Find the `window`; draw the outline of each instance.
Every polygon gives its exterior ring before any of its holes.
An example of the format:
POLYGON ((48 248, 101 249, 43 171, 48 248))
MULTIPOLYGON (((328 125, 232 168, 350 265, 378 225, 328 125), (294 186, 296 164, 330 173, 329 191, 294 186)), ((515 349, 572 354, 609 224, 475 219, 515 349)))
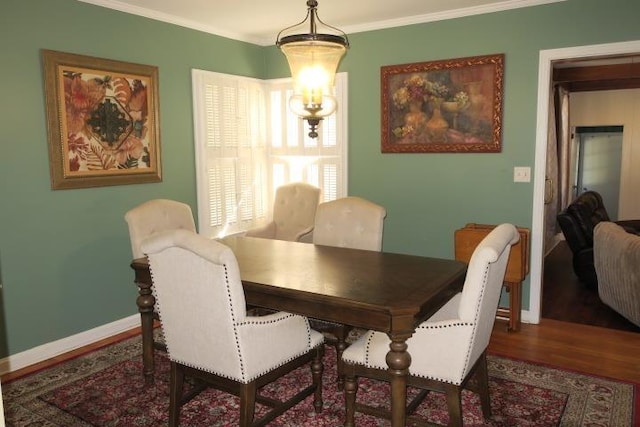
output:
POLYGON ((336 75, 336 93, 339 109, 321 123, 317 140, 308 137, 308 124, 289 112, 287 105, 291 90, 291 79, 260 80, 193 69, 194 124, 199 232, 210 237, 217 237, 244 231, 266 222, 270 217, 275 189, 288 182, 303 181, 321 188, 324 202, 347 195, 347 103, 347 83, 346 72, 336 75))

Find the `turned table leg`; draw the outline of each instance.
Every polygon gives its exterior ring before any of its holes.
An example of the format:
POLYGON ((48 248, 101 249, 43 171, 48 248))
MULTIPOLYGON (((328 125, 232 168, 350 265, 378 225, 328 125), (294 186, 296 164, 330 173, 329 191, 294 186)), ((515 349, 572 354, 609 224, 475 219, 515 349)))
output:
POLYGON ((151 289, 152 283, 148 265, 139 265, 134 261, 131 266, 135 271, 135 282, 138 288, 138 295, 136 302, 141 319, 142 339, 143 375, 147 384, 152 384, 154 381, 154 344, 153 331, 154 321, 153 314, 155 301, 151 289))
POLYGON ((406 413, 405 409, 406 405, 407 385, 407 378, 411 361, 411 357, 407 350, 406 340, 408 336, 401 337, 397 336, 391 338, 390 349, 386 356, 386 360, 391 378, 391 422, 393 427, 401 427, 405 426, 406 418, 406 413))

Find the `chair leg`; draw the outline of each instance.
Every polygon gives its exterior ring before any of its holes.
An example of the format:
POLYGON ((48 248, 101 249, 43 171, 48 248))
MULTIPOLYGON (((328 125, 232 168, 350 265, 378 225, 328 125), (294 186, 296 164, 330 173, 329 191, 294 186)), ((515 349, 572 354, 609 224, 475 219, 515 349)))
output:
POLYGON ((347 346, 345 341, 338 341, 335 346, 336 350, 336 355, 337 361, 336 359, 337 377, 337 389, 340 391, 344 390, 345 379, 344 374, 344 363, 342 359, 342 355, 347 346))
POLYGON ((169 427, 177 427, 179 424, 180 411, 184 378, 184 373, 177 364, 176 362, 170 362, 170 379, 169 392, 170 396, 169 409, 169 427))
POLYGON ((355 418, 355 409, 356 395, 358 386, 357 379, 355 376, 346 375, 344 383, 345 409, 345 422, 344 427, 355 427, 354 416, 355 418))
POLYGON ((490 400, 488 381, 488 369, 487 364, 486 353, 483 353, 480 358, 476 368, 476 378, 479 396, 481 401, 481 405, 484 418, 488 420, 492 416, 490 400))
POLYGON ((313 383, 315 385, 314 398, 314 409, 316 413, 320 413, 323 407, 322 390, 322 375, 324 368, 322 361, 324 350, 323 345, 319 345, 311 364, 311 369, 312 373, 313 383))
POLYGON ((254 417, 257 389, 255 380, 246 384, 242 384, 240 390, 240 420, 239 427, 250 427, 253 421, 254 417))
POLYGON ((446 384, 445 389, 446 397, 449 415, 449 427, 462 427, 462 415, 461 394, 462 388, 458 386, 451 384, 446 384))

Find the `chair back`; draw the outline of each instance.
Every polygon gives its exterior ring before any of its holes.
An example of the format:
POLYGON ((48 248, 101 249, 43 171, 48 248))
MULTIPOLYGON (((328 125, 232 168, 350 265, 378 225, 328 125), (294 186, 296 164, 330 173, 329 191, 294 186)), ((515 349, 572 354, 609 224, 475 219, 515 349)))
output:
POLYGON ((128 225, 130 239, 133 258, 135 259, 145 257, 141 247, 142 241, 154 233, 174 229, 183 229, 195 232, 196 230, 193 214, 189 205, 177 201, 165 199, 154 199, 143 203, 128 211, 125 215, 125 219, 128 225))
POLYGON ((587 247, 593 247, 593 235, 595 226, 602 221, 610 221, 609 217, 600 194, 594 191, 587 191, 581 194, 568 205, 566 209, 557 215, 557 220, 569 246, 573 253, 577 253, 581 250, 587 247))
POLYGON ((385 208, 363 198, 350 196, 319 204, 317 211, 313 236, 313 244, 377 251, 382 250, 383 224, 386 213, 385 208))
POLYGON ((276 233, 275 238, 281 240, 296 241, 302 235, 313 230, 316 212, 320 199, 320 189, 307 183, 297 182, 280 186, 276 191, 273 209, 273 218, 276 228, 276 233))
POLYGON ((458 308, 458 315, 460 320, 476 326, 470 343, 471 347, 470 361, 475 361, 488 346, 494 323, 503 284, 511 246, 519 241, 520 236, 515 226, 511 224, 501 224, 493 229, 478 245, 471 256, 458 308))
POLYGON ((594 229, 594 261, 598 282, 597 287, 598 295, 603 302, 617 312, 636 325, 640 327, 640 235, 627 232, 624 228, 613 222, 601 221, 594 229))
POLYGON ((243 364, 236 326, 246 319, 245 299, 237 261, 231 249, 224 245, 188 230, 172 230, 154 234, 143 242, 142 249, 147 254, 153 282, 153 290, 169 357, 173 361, 230 378, 242 378, 243 364))

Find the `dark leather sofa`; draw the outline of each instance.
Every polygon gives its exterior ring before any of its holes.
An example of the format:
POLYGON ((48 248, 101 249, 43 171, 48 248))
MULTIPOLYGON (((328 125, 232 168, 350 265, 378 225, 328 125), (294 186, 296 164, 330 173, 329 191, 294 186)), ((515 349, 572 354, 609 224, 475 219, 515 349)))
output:
MULTIPOLYGON (((586 191, 578 196, 566 209, 557 215, 557 220, 568 244, 573 254, 573 269, 580 281, 589 288, 597 289, 597 278, 594 263, 593 251, 594 237, 594 228, 600 221, 611 221, 603 203, 601 195, 594 191, 586 191)), ((628 232, 640 235, 640 220, 615 221, 628 232)))

